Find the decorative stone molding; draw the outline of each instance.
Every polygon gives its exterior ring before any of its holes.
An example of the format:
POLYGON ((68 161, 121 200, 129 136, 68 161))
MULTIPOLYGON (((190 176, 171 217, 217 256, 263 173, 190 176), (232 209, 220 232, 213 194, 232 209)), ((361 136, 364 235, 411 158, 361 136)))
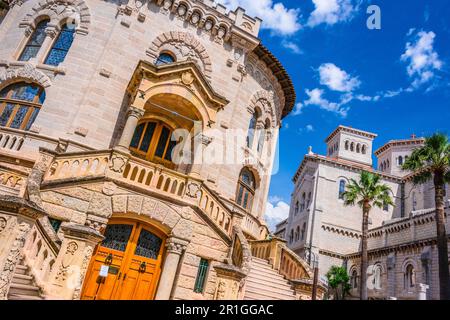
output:
POLYGON ((140 118, 144 115, 145 111, 145 110, 132 106, 131 105, 128 109, 127 113, 127 117, 134 117, 139 119, 140 118))
POLYGON ((83 260, 80 269, 80 271, 78 283, 74 291, 73 298, 75 300, 80 300, 81 296, 81 292, 83 281, 85 277, 93 252, 93 247, 91 246, 86 246, 84 251, 83 260))
POLYGON ((13 274, 18 261, 20 258, 22 249, 23 249, 26 239, 26 237, 31 228, 31 225, 25 222, 23 222, 18 225, 15 238, 11 248, 10 248, 8 256, 7 256, 0 274, 0 300, 6 300, 13 274))
POLYGON ((273 128, 277 126, 279 122, 276 117, 278 113, 274 113, 277 108, 275 103, 274 96, 273 92, 268 91, 264 90, 260 90, 253 95, 251 99, 249 109, 253 110, 256 108, 260 108, 262 112, 263 119, 268 117, 271 121, 271 127, 273 128))
POLYGON ((4 65, 6 69, 0 72, 0 82, 25 80, 25 81, 37 83, 38 84, 45 88, 51 86, 51 81, 49 77, 40 71, 35 68, 31 63, 27 63, 22 67, 16 68, 18 67, 12 67, 8 64, 2 63, 3 67, 4 65))
POLYGON ((147 51, 147 54, 156 60, 160 53, 165 50, 170 51, 177 56, 177 61, 189 60, 195 62, 203 72, 206 77, 210 78, 212 73, 212 63, 210 57, 205 48, 195 36, 189 33, 176 31, 170 31, 172 32, 167 32, 160 35, 153 41, 150 47, 147 51))
POLYGON ((32 13, 27 14, 27 15, 21 23, 21 26, 31 26, 34 28, 36 20, 41 16, 46 16, 50 17, 50 23, 54 25, 60 25, 61 21, 65 20, 76 25, 76 32, 79 34, 87 34, 89 27, 91 18, 88 6, 86 4, 83 0, 49 0, 38 2, 32 9, 32 13))
POLYGON ((170 253, 174 253, 180 255, 186 250, 187 246, 189 243, 188 241, 177 238, 171 237, 173 238, 168 239, 166 246, 167 248, 167 252, 170 253))
POLYGON ((112 171, 120 174, 123 173, 125 167, 128 162, 128 158, 120 155, 118 154, 113 154, 110 162, 109 169, 112 170, 112 171))

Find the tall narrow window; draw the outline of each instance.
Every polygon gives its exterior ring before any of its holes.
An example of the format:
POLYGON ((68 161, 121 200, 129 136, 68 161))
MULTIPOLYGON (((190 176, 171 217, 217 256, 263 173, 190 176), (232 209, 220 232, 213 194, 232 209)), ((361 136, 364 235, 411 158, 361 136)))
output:
POLYGON ((247 140, 247 147, 250 148, 252 147, 255 133, 258 116, 257 112, 255 111, 250 121, 248 129, 247 140))
POLYGON ((255 179, 253 174, 245 167, 241 172, 239 179, 238 186, 237 190, 236 203, 248 211, 252 210, 251 209, 255 190, 255 179))
POLYGON ((29 130, 35 119, 45 99, 45 90, 39 86, 25 83, 18 83, 9 86, 0 91, 0 126, 10 127, 16 129, 29 130))
POLYGON ((414 191, 412 194, 412 210, 415 211, 417 210, 417 203, 416 194, 414 191))
POLYGON ((295 208, 295 214, 296 216, 299 212, 299 203, 300 202, 296 201, 295 208))
POLYGON ((354 289, 358 288, 358 275, 356 270, 353 270, 351 274, 351 285, 352 289, 354 289))
POLYGON ((344 195, 346 186, 346 184, 345 180, 340 180, 339 187, 339 193, 338 198, 342 200, 344 199, 344 195))
POLYGON ((302 227, 301 234, 301 240, 304 240, 306 229, 306 223, 304 223, 302 227))
POLYGON ((196 279, 194 288, 194 292, 199 293, 203 293, 205 287, 207 276, 209 266, 209 262, 208 260, 201 258, 196 279))
POLYGON ((305 208, 306 196, 306 195, 307 194, 303 193, 301 198, 300 211, 303 212, 305 208))
POLYGON ((415 271, 413 265, 409 264, 405 269, 404 280, 404 288, 407 289, 412 289, 415 285, 415 271))
POLYGON ((18 60, 21 61, 28 61, 32 58, 36 57, 43 43, 46 36, 45 30, 47 27, 49 20, 44 20, 39 22, 24 49, 18 60))
POLYGON ((403 158, 404 157, 400 156, 398 158, 398 165, 401 166, 403 165, 403 158))
POLYGON ((61 30, 48 55, 46 61, 45 59, 45 64, 50 65, 57 66, 64 61, 65 58, 73 42, 74 37, 75 29, 74 27, 70 27, 66 24, 64 24, 61 30))

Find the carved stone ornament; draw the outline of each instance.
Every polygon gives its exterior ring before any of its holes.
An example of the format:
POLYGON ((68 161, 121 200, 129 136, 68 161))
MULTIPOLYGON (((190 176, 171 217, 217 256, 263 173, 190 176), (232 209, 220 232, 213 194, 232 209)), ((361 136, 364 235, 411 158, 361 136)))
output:
POLYGON ((117 185, 112 182, 106 182, 103 186, 102 192, 106 195, 110 196, 114 195, 116 190, 117 190, 117 185))
POLYGON ((177 254, 181 255, 185 250, 187 246, 187 243, 183 242, 173 241, 167 243, 167 250, 168 252, 177 254))
POLYGON ((187 187, 187 191, 186 193, 189 197, 193 198, 197 198, 199 193, 200 189, 199 185, 194 183, 189 183, 187 187))
POLYGON ((123 173, 125 165, 127 164, 128 159, 124 157, 114 154, 111 159, 110 165, 109 167, 111 171, 118 173, 123 173))
POLYGON ((226 282, 222 279, 220 279, 218 285, 217 289, 216 298, 218 300, 223 300, 225 298, 226 288, 226 282))
POLYGON ((193 73, 188 72, 184 72, 181 77, 181 79, 183 83, 184 84, 189 86, 190 85, 194 82, 194 78, 192 74, 193 73))
POLYGON ((78 247, 78 244, 75 242, 73 241, 71 242, 67 245, 66 254, 68 254, 75 255, 73 254, 77 251, 78 247))
POLYGON ((51 81, 49 77, 43 73, 39 71, 31 64, 27 63, 21 68, 16 69, 8 68, 2 72, 0 72, 0 83, 7 80, 18 79, 26 79, 32 82, 36 82, 45 88, 49 87, 51 85, 51 81))
POLYGON ((73 296, 73 300, 80 300, 81 296, 81 292, 83 281, 85 277, 87 269, 93 253, 93 249, 92 246, 87 246, 84 251, 83 262, 82 260, 81 268, 77 285, 76 285, 73 296))
POLYGON ((14 241, 11 247, 8 255, 5 260, 3 268, 0 274, 0 300, 6 300, 9 287, 9 285, 11 282, 16 265, 21 256, 21 252, 23 248, 25 243, 26 237, 31 228, 29 224, 22 222, 18 227, 14 241))
POLYGON ((5 230, 7 225, 7 221, 4 217, 0 217, 0 233, 5 230))

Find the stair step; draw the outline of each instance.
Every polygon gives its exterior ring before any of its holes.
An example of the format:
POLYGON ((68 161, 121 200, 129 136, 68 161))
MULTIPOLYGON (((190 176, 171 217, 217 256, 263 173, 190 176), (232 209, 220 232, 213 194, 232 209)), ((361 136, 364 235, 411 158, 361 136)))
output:
POLYGON ((247 283, 251 283, 255 285, 267 286, 270 287, 283 289, 287 290, 291 290, 291 286, 286 280, 280 281, 270 281, 266 279, 251 277, 249 276, 247 279, 247 283))
POLYGON ((12 283, 30 285, 32 285, 33 277, 29 275, 23 274, 14 274, 12 281, 12 283))
POLYGON ((284 287, 271 286, 270 283, 268 283, 264 285, 250 281, 246 283, 246 290, 249 289, 253 291, 258 292, 269 295, 274 293, 277 294, 285 295, 289 295, 293 294, 292 288, 288 286, 284 287))
POLYGON ((250 275, 262 276, 267 279, 282 280, 285 278, 274 270, 272 271, 274 272, 267 272, 256 269, 251 268, 250 271, 250 275))
POLYGON ((12 295, 16 294, 17 295, 22 295, 29 296, 27 295, 34 296, 40 296, 40 291, 39 287, 31 285, 12 283, 11 283, 9 291, 9 294, 12 295))
POLYGON ((261 292, 256 290, 252 288, 246 288, 244 298, 244 300, 295 300, 296 298, 293 292, 289 294, 282 294, 265 292, 261 292))
POLYGON ((269 264, 264 265, 257 263, 252 262, 252 264, 251 264, 253 268, 255 268, 263 270, 274 270, 272 266, 269 264))
POLYGON ((8 300, 45 300, 42 297, 38 296, 23 295, 19 294, 12 294, 8 295, 8 300))
POLYGON ((28 267, 21 265, 17 265, 15 271, 16 274, 19 274, 26 275, 28 271, 28 267))

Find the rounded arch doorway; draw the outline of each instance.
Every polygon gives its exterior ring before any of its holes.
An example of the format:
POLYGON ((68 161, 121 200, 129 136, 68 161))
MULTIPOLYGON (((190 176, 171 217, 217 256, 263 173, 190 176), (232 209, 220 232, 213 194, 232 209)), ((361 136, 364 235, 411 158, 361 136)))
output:
POLYGON ((88 300, 153 300, 161 272, 161 263, 164 251, 166 236, 163 232, 151 225, 141 221, 119 218, 113 218, 109 223, 104 233, 105 238, 97 247, 91 260, 85 280, 81 299, 88 300))

